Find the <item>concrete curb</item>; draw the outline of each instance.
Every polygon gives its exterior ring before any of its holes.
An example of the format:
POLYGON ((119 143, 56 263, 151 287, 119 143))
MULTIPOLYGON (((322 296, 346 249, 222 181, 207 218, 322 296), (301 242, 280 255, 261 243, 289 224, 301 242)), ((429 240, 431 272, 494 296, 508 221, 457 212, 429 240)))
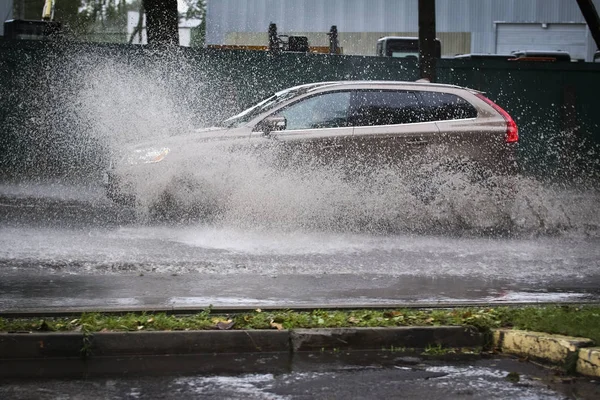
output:
POLYGON ((363 351, 389 351, 411 353, 431 347, 438 348, 483 347, 486 336, 479 332, 459 326, 435 327, 361 328, 280 330, 244 330, 106 332, 86 334, 80 332, 58 333, 0 333, 0 378, 80 378, 90 376, 107 376, 117 374, 138 374, 191 373, 278 373, 288 372, 293 360, 310 356, 319 358, 333 356, 342 351, 346 354, 363 351))
POLYGON ((568 372, 577 372, 587 376, 600 377, 600 348, 593 348, 594 343, 592 339, 536 332, 507 329, 495 329, 493 333, 493 345, 495 349, 504 353, 516 355, 547 364, 558 366, 568 372))
POLYGON ((444 348, 483 347, 484 343, 484 335, 480 332, 468 328, 457 326, 430 326, 426 327, 365 328, 306 329, 290 330, 291 351, 295 352, 304 351, 318 351, 322 349, 356 350, 411 349, 422 349, 432 346, 440 346, 444 348))
POLYGON ((408 351, 438 346, 451 348, 466 347, 484 347, 485 335, 472 329, 456 326, 435 327, 355 328, 280 330, 238 330, 106 332, 90 334, 79 332, 57 333, 0 333, 0 378, 57 378, 107 375, 117 373, 161 373, 165 372, 212 373, 216 371, 254 372, 287 372, 293 358, 312 352, 404 350, 408 351))
POLYGON ((90 334, 69 332, 65 333, 0 333, 0 359, 32 359, 39 358, 96 356, 109 357, 159 355, 211 354, 271 352, 291 352, 333 350, 383 350, 393 348, 426 348, 430 346, 455 347, 481 347, 484 343, 484 337, 482 333, 458 326, 439 326, 433 327, 357 328, 311 329, 285 330, 236 330, 115 332, 101 332, 90 334))
MULTIPOLYGON (((43 363, 45 369, 51 370, 54 363, 60 360, 77 360, 81 363, 72 366, 74 372, 84 364, 87 368, 97 362, 110 371, 110 359, 122 359, 128 357, 191 356, 209 356, 255 354, 283 354, 282 362, 296 353, 339 350, 352 351, 412 350, 438 346, 445 348, 485 347, 486 335, 473 329, 457 326, 427 326, 422 327, 364 328, 301 329, 291 330, 238 330, 107 332, 88 334, 78 332, 50 333, 0 333, 0 377, 24 376, 32 363, 43 363)), ((506 354, 512 354, 559 366, 568 371, 592 377, 600 377, 600 347, 594 347, 591 339, 508 329, 493 330, 493 347, 506 354)))
POLYGON ((591 348, 584 348, 579 350, 578 358, 576 366, 576 371, 581 374, 589 376, 600 377, 600 347, 595 347, 591 348))

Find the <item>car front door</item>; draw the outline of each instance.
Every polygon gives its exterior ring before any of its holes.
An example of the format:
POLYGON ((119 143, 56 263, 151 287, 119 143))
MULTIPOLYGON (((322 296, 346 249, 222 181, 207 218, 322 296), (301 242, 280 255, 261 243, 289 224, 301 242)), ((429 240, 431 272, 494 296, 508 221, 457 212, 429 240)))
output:
POLYGON ((269 138, 279 144, 278 149, 282 152, 281 157, 286 160, 286 164, 291 162, 316 165, 330 164, 344 159, 346 149, 352 137, 352 127, 348 125, 348 112, 350 101, 350 92, 345 91, 318 93, 312 96, 304 98, 277 111, 272 116, 285 118, 286 122, 285 129, 269 133, 269 138))

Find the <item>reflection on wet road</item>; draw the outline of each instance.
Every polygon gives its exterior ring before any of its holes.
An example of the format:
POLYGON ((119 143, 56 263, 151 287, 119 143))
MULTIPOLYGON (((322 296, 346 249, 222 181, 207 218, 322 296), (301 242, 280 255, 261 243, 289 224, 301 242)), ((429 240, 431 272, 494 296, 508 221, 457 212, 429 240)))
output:
MULTIPOLYGON (((100 361, 81 367, 81 360, 64 360, 63 364, 75 364, 71 369, 75 376, 60 376, 53 379, 5 379, 0 387, 0 397, 14 399, 46 399, 69 398, 102 399, 133 398, 156 399, 207 398, 288 400, 315 398, 342 399, 383 398, 422 398, 425 392, 428 399, 506 399, 510 398, 551 400, 569 398, 596 399, 600 392, 599 383, 569 376, 569 381, 577 384, 564 384, 556 372, 514 359, 494 357, 488 359, 443 361, 391 352, 349 353, 338 352, 337 354, 311 353, 300 354, 291 359, 286 354, 228 355, 161 356, 120 358, 118 362, 100 361), (509 373, 519 376, 518 383, 507 379, 509 373), (131 372, 142 368, 146 376, 136 376, 131 372), (85 379, 81 378, 82 370, 86 371, 85 379)), ((68 371, 68 365, 50 371, 68 371)), ((40 365, 31 365, 33 371, 39 370, 40 365)))
POLYGON ((497 237, 470 235, 441 236, 404 233, 389 234, 250 228, 220 224, 184 223, 140 223, 135 210, 116 206, 109 202, 98 187, 36 186, 25 188, 5 185, 0 188, 0 310, 51 308, 89 309, 94 308, 134 309, 147 306, 159 309, 205 307, 210 304, 223 307, 262 306, 308 306, 463 303, 468 302, 514 302, 589 301, 600 299, 600 238, 594 235, 572 234, 520 237, 497 237))

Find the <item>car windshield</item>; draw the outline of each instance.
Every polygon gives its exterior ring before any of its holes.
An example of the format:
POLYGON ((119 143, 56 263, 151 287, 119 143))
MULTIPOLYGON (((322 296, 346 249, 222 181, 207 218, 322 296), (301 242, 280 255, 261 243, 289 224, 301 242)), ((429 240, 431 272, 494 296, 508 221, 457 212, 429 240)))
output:
POLYGON ((258 115, 264 112, 274 108, 280 104, 292 98, 307 92, 315 87, 323 85, 320 82, 319 84, 303 85, 284 90, 276 93, 270 97, 247 109, 238 114, 223 121, 220 125, 229 128, 233 128, 238 127, 248 122, 258 115))

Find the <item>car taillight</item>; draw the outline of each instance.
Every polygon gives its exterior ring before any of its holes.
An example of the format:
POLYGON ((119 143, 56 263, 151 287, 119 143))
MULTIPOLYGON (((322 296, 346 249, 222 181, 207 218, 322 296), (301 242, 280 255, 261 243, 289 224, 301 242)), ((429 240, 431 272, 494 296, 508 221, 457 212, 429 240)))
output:
POLYGON ((517 142, 519 138, 518 133, 518 128, 515 122, 509 114, 503 109, 491 100, 480 93, 476 93, 475 95, 487 103, 503 116, 507 124, 507 128, 506 135, 505 139, 506 143, 512 143, 517 142))

